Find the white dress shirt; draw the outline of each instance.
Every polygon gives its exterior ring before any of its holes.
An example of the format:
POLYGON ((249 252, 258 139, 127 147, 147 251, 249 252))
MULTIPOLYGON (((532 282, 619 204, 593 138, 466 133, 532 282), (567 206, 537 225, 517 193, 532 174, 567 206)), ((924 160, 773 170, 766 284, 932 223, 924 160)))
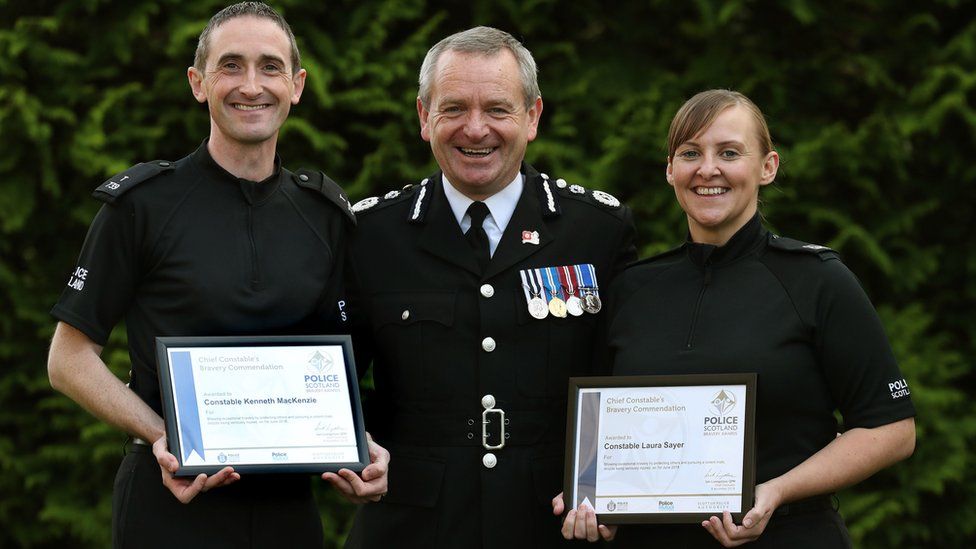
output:
MULTIPOLYGON (((522 174, 518 173, 513 181, 500 191, 484 200, 489 210, 489 214, 482 225, 489 239, 489 252, 493 255, 499 243, 505 229, 510 221, 522 192, 524 183, 522 174)), ((443 188, 446 197, 463 233, 467 233, 472 221, 467 213, 468 208, 474 201, 457 190, 442 173, 443 188)))

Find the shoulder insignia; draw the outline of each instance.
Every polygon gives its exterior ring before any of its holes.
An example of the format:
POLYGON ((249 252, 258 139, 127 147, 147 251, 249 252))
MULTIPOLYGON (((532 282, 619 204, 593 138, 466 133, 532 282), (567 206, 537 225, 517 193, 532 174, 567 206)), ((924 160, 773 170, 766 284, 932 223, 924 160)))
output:
POLYGON ((431 202, 430 197, 431 186, 429 178, 425 178, 414 188, 416 191, 415 196, 408 211, 408 222, 416 224, 423 223, 431 202))
POLYGON ((816 244, 812 244, 797 240, 772 234, 768 245, 773 248, 789 252, 817 255, 823 262, 832 259, 839 259, 839 253, 828 247, 816 244))
POLYGON ((380 198, 376 196, 365 198, 359 201, 352 206, 352 211, 358 213, 369 209, 379 203, 380 198))
POLYGON ((291 175, 298 186, 318 192, 335 204, 346 214, 352 224, 356 225, 356 220, 354 207, 350 205, 349 201, 341 187, 322 172, 305 169, 299 169, 291 175))
POLYGON ((620 201, 610 194, 603 191, 595 190, 592 193, 592 197, 602 204, 612 208, 617 208, 621 205, 620 201))
POLYGON ((113 204, 117 198, 138 184, 154 177, 161 173, 175 169, 175 163, 163 160, 155 160, 155 161, 138 164, 114 176, 100 185, 93 191, 92 196, 103 203, 113 204))
POLYGON ((595 201, 605 207, 612 209, 616 209, 621 207, 621 201, 609 193, 598 190, 588 190, 582 186, 577 184, 570 184, 564 179, 556 179, 555 184, 557 188, 568 192, 570 196, 574 195, 579 198, 587 197, 587 195, 595 201))
POLYGON ((548 175, 544 173, 539 174, 541 179, 538 183, 537 188, 539 195, 539 200, 541 205, 543 217, 555 217, 561 215, 561 210, 560 205, 553 190, 553 184, 548 175))

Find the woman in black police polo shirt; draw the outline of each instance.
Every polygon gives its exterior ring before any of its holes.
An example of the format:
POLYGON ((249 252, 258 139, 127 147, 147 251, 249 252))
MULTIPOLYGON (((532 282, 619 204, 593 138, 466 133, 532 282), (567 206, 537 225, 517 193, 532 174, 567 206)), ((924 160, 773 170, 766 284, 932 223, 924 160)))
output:
MULTIPOLYGON (((762 113, 748 98, 730 90, 709 90, 692 97, 677 113, 669 130, 667 179, 687 216, 689 239, 681 247, 629 266, 615 281, 607 304, 607 355, 614 375, 757 372, 757 484, 754 506, 737 526, 727 512, 696 525, 622 526, 614 546, 729 547, 751 542, 750 547, 850 547, 845 524, 832 505, 831 494, 911 455, 915 445, 914 408, 904 388, 904 383, 878 317, 855 277, 831 249, 773 235, 764 228, 757 212, 759 188, 773 182, 780 162, 762 113), (838 409, 845 420, 842 434, 834 415, 838 409)), ((592 510, 571 509, 562 527, 565 538, 613 539, 616 528, 598 525, 592 510)), ((553 500, 555 511, 562 513, 562 501, 553 500)))

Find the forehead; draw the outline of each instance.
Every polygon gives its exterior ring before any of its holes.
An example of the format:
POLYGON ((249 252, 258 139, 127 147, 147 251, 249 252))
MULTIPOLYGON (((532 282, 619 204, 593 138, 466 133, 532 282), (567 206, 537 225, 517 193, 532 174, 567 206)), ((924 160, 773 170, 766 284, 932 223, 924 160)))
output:
POLYGON ((466 53, 449 50, 443 53, 438 60, 437 69, 432 88, 432 98, 436 100, 452 100, 467 101, 491 99, 497 101, 521 102, 523 98, 521 79, 517 62, 514 55, 507 49, 503 49, 497 53, 489 56, 477 53, 466 53))
POLYGON ((717 142, 728 141, 738 141, 746 143, 756 139, 757 130, 755 118, 749 110, 740 105, 733 105, 718 113, 713 121, 696 134, 692 139, 696 141, 713 141, 717 142))
POLYGON ((290 45, 286 32, 268 18, 251 16, 239 16, 226 21, 214 29, 210 37, 208 62, 229 54, 243 55, 250 57, 272 56, 286 60, 290 59, 290 45))

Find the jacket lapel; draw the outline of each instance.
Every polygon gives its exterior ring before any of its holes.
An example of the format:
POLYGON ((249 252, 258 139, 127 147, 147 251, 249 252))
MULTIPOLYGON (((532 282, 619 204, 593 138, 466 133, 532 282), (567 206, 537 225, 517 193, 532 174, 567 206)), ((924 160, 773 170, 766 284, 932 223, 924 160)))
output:
POLYGON ((539 184, 540 176, 533 170, 527 169, 522 193, 512 217, 504 232, 497 248, 488 266, 484 278, 488 278, 496 275, 523 261, 552 242, 554 238, 550 232, 542 216, 536 188, 539 184), (539 235, 539 244, 524 243, 522 237, 523 231, 537 231, 539 235))
POLYGON ((432 187, 430 198, 431 202, 427 213, 423 231, 419 241, 420 247, 438 258, 479 275, 481 271, 473 251, 464 239, 457 221, 443 192, 441 175, 439 171, 435 176, 430 177, 428 185, 432 187))

